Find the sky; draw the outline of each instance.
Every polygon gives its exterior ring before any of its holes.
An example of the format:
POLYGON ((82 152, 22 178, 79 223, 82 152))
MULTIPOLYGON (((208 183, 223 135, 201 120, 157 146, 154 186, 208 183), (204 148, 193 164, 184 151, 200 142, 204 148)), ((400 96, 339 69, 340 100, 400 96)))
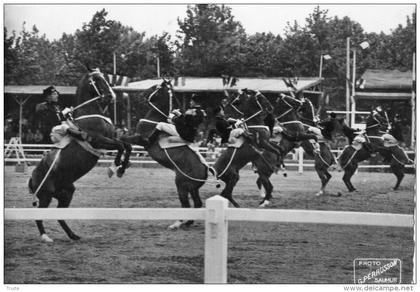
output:
MULTIPOLYGON (((25 21, 26 30, 30 30, 35 24, 41 35, 45 34, 49 40, 59 39, 63 33, 71 34, 82 27, 83 23, 87 23, 91 20, 94 13, 104 8, 108 13, 107 19, 120 21, 123 25, 132 27, 139 32, 146 32, 146 36, 159 35, 163 32, 168 32, 174 36, 178 27, 177 18, 186 18, 186 4, 91 4, 87 5, 65 4, 26 4, 4 4, 4 24, 9 34, 13 31, 20 32, 25 21)), ((313 10, 317 6, 314 4, 229 4, 236 20, 240 21, 248 34, 253 34, 257 32, 270 32, 283 35, 288 22, 297 21, 299 25, 305 25, 305 19, 313 10)), ((319 4, 321 9, 327 9, 330 17, 336 16, 340 18, 347 16, 360 23, 366 32, 389 33, 400 24, 405 25, 407 17, 415 11, 415 4, 372 4, 368 5, 360 4, 343 5, 339 4, 319 4)))

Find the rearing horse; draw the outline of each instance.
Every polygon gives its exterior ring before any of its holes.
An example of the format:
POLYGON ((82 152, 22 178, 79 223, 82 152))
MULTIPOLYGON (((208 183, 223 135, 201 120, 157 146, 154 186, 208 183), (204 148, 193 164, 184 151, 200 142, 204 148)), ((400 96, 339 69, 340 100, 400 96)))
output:
MULTIPOLYGON (((87 142, 74 139, 70 139, 68 144, 55 147, 43 157, 32 173, 28 183, 29 190, 32 195, 34 200, 33 205, 39 208, 47 208, 54 197, 58 202, 57 208, 67 208, 71 203, 75 189, 74 182, 90 171, 96 164, 101 154, 92 147, 96 148, 122 151, 124 150, 123 143, 119 142, 112 138, 113 134, 113 127, 112 123, 102 116, 103 111, 99 111, 99 107, 91 105, 96 101, 106 106, 115 98, 115 94, 100 72, 96 70, 88 72, 82 79, 77 90, 78 102, 82 103, 75 107, 80 110, 84 109, 88 116, 81 116, 74 121, 74 123, 88 133, 91 139, 90 146, 87 142), (88 104, 92 107, 87 112, 88 104), (35 200, 39 199, 39 204, 35 200)), ((81 238, 72 231, 64 220, 59 220, 59 223, 69 237, 75 241, 81 238)), ((37 220, 36 223, 42 240, 48 242, 54 241, 46 234, 42 220, 37 220)), ((123 164, 123 168, 128 162, 128 158, 131 150, 131 146, 126 144, 128 151, 125 156, 126 160, 123 164)), ((120 163, 116 161, 117 166, 120 163)))
MULTIPOLYGON (((156 125, 160 122, 167 122, 170 110, 170 103, 173 97, 173 88, 171 82, 164 79, 161 84, 152 87, 145 92, 150 109, 142 119, 137 123, 135 136, 124 136, 120 138, 126 142, 143 146, 151 157, 161 165, 174 171, 175 173, 175 183, 177 188, 179 199, 183 208, 190 208, 189 196, 190 194, 196 209, 202 207, 202 202, 199 193, 200 187, 206 182, 208 174, 208 170, 207 166, 203 164, 198 156, 189 146, 185 145, 167 148, 162 148, 159 143, 159 139, 155 139, 149 146, 148 139, 156 129, 156 125)), ((175 229, 184 226, 190 226, 194 221, 177 221, 168 228, 175 229)), ((163 131, 159 136, 168 136, 163 131)))

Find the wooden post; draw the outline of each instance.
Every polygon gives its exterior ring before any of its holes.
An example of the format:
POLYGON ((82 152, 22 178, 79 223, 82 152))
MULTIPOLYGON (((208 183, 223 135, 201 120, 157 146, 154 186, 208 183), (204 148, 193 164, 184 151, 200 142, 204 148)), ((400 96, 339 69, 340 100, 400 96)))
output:
POLYGON ((303 173, 303 161, 304 151, 302 147, 299 147, 298 150, 298 173, 301 174, 303 173))
POLYGON ((412 95, 411 104, 412 108, 411 135, 411 146, 414 150, 415 147, 416 139, 416 91, 415 85, 416 87, 416 71, 415 73, 416 67, 416 56, 414 52, 413 56, 413 60, 412 77, 412 95))
POLYGON ((350 120, 349 112, 350 110, 350 37, 347 37, 346 54, 346 112, 347 110, 346 117, 346 121, 349 122, 350 120))
POLYGON ((224 198, 218 195, 217 195, 206 200, 206 210, 205 233, 205 262, 204 283, 208 283, 227 284, 227 250, 228 224, 226 218, 226 210, 228 207, 228 201, 224 198))
POLYGON ((320 57, 319 73, 319 78, 322 78, 322 74, 323 60, 323 54, 321 54, 320 57))
POLYGON ((353 49, 353 64, 352 83, 352 87, 350 103, 351 105, 351 118, 350 127, 354 127, 355 121, 355 116, 356 106, 355 99, 356 91, 355 93, 356 77, 356 49, 353 49))

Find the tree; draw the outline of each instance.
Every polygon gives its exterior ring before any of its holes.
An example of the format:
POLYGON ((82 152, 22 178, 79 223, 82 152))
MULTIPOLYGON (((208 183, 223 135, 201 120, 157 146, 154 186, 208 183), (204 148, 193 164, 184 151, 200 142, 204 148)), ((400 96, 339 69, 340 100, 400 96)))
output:
POLYGON ((200 76, 217 76, 232 73, 236 65, 241 62, 241 45, 246 37, 245 31, 240 23, 235 21, 230 8, 224 5, 204 4, 200 4, 192 6, 188 6, 187 13, 187 17, 182 20, 178 19, 178 23, 180 27, 177 44, 178 52, 176 67, 182 75, 200 76))

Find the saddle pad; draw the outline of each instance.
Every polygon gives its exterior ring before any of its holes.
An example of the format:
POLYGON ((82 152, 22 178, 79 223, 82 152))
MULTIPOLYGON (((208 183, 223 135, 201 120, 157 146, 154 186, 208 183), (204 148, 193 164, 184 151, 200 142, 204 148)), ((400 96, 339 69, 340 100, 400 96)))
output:
POLYGON ((159 145, 162 149, 166 149, 178 147, 183 146, 188 146, 191 144, 180 137, 176 136, 160 135, 158 143, 159 143, 159 145))
POLYGON ((398 146, 399 144, 397 139, 395 138, 390 134, 384 134, 382 137, 384 141, 384 145, 385 147, 389 147, 398 146))
POLYGON ((54 148, 62 149, 66 147, 66 146, 70 144, 73 139, 74 138, 69 135, 68 134, 64 136, 56 143, 54 143, 54 148))
POLYGON ((354 141, 353 141, 351 145, 351 147, 358 151, 358 150, 362 149, 363 145, 364 144, 354 141))

